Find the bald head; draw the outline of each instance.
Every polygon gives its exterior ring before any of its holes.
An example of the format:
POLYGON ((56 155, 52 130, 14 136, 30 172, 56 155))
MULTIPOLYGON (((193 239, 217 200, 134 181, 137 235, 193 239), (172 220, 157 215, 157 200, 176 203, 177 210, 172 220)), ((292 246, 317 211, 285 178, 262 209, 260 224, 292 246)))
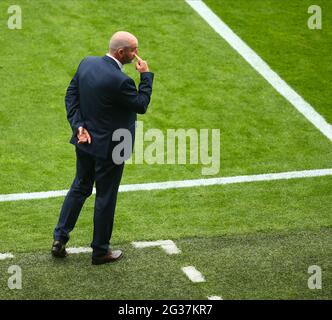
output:
POLYGON ((138 41, 136 37, 132 34, 128 32, 124 31, 117 31, 111 38, 109 44, 109 50, 112 55, 114 53, 121 48, 136 47, 137 47, 138 41))
POLYGON ((123 64, 131 63, 135 57, 135 54, 139 53, 138 52, 137 50, 138 46, 138 41, 136 37, 130 33, 125 31, 117 31, 111 38, 109 44, 109 54, 116 58, 117 59, 123 64))

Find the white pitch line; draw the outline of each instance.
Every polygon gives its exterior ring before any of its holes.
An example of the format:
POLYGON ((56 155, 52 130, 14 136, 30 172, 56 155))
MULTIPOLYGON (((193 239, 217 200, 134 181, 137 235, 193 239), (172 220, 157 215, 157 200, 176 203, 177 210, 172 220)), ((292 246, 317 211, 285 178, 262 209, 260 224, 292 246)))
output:
POLYGON ((159 246, 168 254, 178 254, 182 252, 180 251, 172 240, 158 240, 156 241, 144 241, 132 242, 132 245, 136 248, 142 248, 159 246))
MULTIPOLYGON (((289 172, 273 173, 253 175, 249 175, 228 177, 210 178, 204 179, 184 180, 160 182, 152 183, 121 185, 118 192, 132 192, 137 191, 160 190, 195 187, 218 185, 263 181, 268 181, 290 179, 304 178, 326 176, 332 176, 332 169, 317 169, 315 170, 293 171, 289 172)), ((59 191, 36 192, 30 193, 21 193, 0 195, 0 202, 27 200, 42 199, 65 196, 69 190, 61 190, 59 191)), ((95 188, 93 192, 95 195, 95 188)))
POLYGON ((232 47, 264 78, 288 101, 309 121, 331 141, 332 141, 332 126, 326 122, 326 120, 306 101, 296 92, 275 72, 270 68, 268 64, 239 37, 201 0, 186 0, 187 4, 191 6, 228 44, 232 47))
POLYGON ((182 270, 192 282, 205 282, 205 280, 203 276, 195 267, 191 266, 186 266, 188 267, 183 267, 182 270))
POLYGON ((71 248, 66 248, 66 251, 70 254, 89 253, 93 252, 92 251, 92 248, 86 247, 69 247, 71 248))
POLYGON ((0 260, 2 260, 14 258, 14 255, 10 253, 2 253, 4 254, 0 253, 0 260))
POLYGON ((208 300, 223 300, 223 298, 219 296, 210 296, 209 295, 208 300))

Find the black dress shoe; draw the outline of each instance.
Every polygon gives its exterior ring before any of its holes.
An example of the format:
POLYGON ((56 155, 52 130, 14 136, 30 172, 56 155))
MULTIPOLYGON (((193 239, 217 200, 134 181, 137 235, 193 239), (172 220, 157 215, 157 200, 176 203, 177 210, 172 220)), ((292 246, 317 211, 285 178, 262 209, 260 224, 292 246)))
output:
POLYGON ((92 260, 92 264, 94 265, 98 265, 107 263, 114 262, 118 260, 123 256, 123 252, 120 250, 109 251, 106 255, 99 257, 93 257, 92 260))
POLYGON ((51 252, 53 256, 59 258, 63 258, 67 256, 68 254, 66 250, 65 249, 65 244, 64 244, 60 241, 56 241, 58 240, 54 241, 52 247, 51 252))

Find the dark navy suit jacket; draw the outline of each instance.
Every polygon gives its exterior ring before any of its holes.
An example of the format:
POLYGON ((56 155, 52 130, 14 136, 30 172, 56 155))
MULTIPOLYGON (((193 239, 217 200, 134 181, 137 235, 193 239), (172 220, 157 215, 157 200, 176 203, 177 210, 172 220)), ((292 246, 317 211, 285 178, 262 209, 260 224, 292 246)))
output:
POLYGON ((106 55, 102 57, 87 57, 81 61, 76 73, 70 83, 65 96, 65 102, 67 114, 67 118, 71 126, 73 133, 70 142, 82 150, 95 156, 106 159, 110 158, 114 147, 120 141, 112 141, 112 135, 114 131, 121 128, 130 130, 134 142, 136 114, 144 114, 147 110, 152 92, 152 86, 154 74, 150 72, 141 73, 139 87, 137 91, 134 80, 129 77, 121 71, 115 60, 106 55), (86 143, 82 144, 77 144, 77 129, 81 126, 85 127, 90 134, 92 140, 91 144, 86 143))

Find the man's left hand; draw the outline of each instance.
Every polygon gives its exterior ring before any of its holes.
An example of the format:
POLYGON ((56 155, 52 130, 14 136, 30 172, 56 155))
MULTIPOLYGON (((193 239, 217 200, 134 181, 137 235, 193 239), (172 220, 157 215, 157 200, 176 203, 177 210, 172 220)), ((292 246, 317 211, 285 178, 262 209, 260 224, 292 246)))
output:
POLYGON ((91 138, 89 133, 86 128, 80 127, 79 126, 77 135, 78 143, 78 144, 82 144, 88 142, 90 145, 91 143, 91 138))

